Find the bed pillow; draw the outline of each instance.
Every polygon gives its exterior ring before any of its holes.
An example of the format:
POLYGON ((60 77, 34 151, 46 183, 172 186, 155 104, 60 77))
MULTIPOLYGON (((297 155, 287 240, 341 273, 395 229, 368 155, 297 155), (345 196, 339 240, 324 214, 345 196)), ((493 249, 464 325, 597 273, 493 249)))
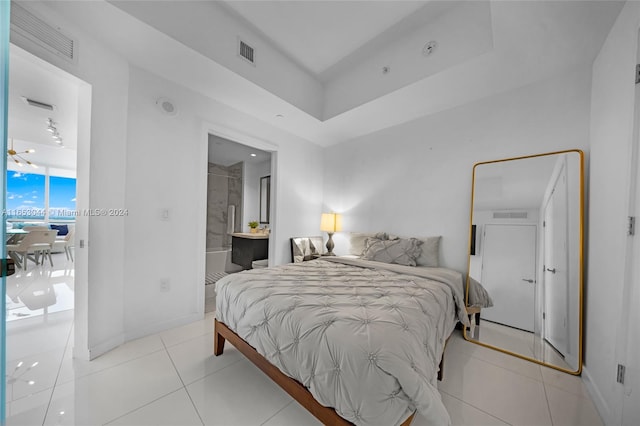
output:
POLYGON ((439 267, 439 259, 441 236, 436 236, 432 237, 419 237, 418 239, 422 241, 423 243, 421 247, 422 249, 421 254, 417 260, 417 266, 435 267, 439 267))
POLYGON ((372 238, 370 239, 387 240, 387 234, 383 232, 377 233, 350 233, 349 236, 350 241, 349 250, 349 255, 362 256, 365 249, 365 243, 367 239, 372 238))
POLYGON ((423 242, 415 238, 404 239, 400 238, 392 240, 382 240, 370 238, 366 240, 366 245, 363 254, 363 259, 393 264, 398 264, 408 266, 417 266, 416 260, 420 257, 421 251, 421 246, 423 242))
MULTIPOLYGON (((434 236, 430 237, 414 237, 422 242, 421 251, 420 255, 416 261, 417 266, 432 267, 439 267, 439 257, 441 236, 434 236)), ((397 235, 389 234, 387 239, 392 240, 401 239, 404 238, 397 235)))

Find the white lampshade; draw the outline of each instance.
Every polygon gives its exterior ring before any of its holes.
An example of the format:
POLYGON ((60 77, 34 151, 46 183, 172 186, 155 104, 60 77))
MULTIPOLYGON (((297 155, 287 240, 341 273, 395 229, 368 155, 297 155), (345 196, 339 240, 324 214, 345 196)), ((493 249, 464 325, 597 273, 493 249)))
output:
POLYGON ((323 213, 321 217, 321 223, 320 227, 321 231, 333 233, 336 232, 340 232, 342 229, 342 224, 341 226, 342 219, 340 214, 332 213, 323 213))

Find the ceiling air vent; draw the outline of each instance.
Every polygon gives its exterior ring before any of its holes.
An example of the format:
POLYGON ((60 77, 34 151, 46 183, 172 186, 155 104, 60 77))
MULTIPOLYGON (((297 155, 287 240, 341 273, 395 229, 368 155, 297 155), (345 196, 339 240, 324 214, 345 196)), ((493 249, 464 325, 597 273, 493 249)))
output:
POLYGON ((255 53, 254 48, 249 45, 243 41, 242 40, 238 40, 239 42, 238 47, 239 45, 239 56, 243 58, 250 63, 255 65, 255 53))
POLYGON ((26 103, 31 106, 40 108, 52 111, 54 110, 54 105, 49 104, 31 99, 30 98, 22 97, 25 103, 26 103))
POLYGON ((15 38, 26 39, 40 47, 61 57, 74 63, 76 59, 76 44, 74 40, 63 34, 56 28, 55 28, 36 16, 15 2, 11 2, 11 20, 12 42, 16 42, 15 38))
POLYGON ((527 212, 493 212, 493 218, 496 219, 526 219, 528 216, 527 212))

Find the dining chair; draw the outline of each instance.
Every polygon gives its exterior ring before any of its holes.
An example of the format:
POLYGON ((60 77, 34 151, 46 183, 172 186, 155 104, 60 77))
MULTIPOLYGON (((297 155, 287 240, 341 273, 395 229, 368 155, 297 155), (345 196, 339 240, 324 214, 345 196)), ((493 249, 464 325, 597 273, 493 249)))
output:
POLYGON ((53 266, 51 254, 51 249, 57 234, 57 230, 33 230, 26 234, 22 240, 15 244, 7 244, 7 253, 22 269, 27 270, 27 261, 31 259, 34 263, 39 264, 39 258, 42 254, 43 262, 48 255, 51 266, 53 266))
POLYGON ((74 261, 73 256, 72 248, 74 247, 74 233, 75 231, 73 227, 69 227, 68 233, 63 237, 65 238, 56 239, 53 244, 52 248, 54 252, 58 252, 60 249, 64 249, 68 261, 69 260, 74 261))

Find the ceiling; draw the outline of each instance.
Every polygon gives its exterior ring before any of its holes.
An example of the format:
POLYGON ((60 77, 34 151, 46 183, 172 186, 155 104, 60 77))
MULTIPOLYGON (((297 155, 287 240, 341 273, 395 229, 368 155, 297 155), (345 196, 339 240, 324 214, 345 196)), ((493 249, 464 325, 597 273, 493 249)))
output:
POLYGON ((531 209, 538 210, 541 206, 552 174, 560 155, 546 155, 529 158, 483 164, 478 165, 474 170, 474 210, 498 210, 531 209))
POLYGON ((249 147, 245 145, 234 142, 227 139, 210 134, 208 142, 209 143, 208 154, 208 162, 221 165, 227 167, 240 162, 260 163, 271 159, 271 154, 265 151, 249 147))
POLYGON ((60 22, 70 22, 120 54, 132 64, 208 97, 281 130, 321 146, 333 145, 543 80, 592 63, 624 3, 609 1, 431 1, 415 2, 393 1, 291 1, 211 2, 176 0, 172 1, 102 1, 88 2, 48 1, 39 7, 42 14, 60 22), (238 58, 235 48, 240 34, 252 34, 259 44, 262 61, 253 66, 238 58), (437 51, 426 60, 421 47, 429 40, 439 40, 437 51), (284 52, 279 56, 263 57, 274 52, 284 52), (383 70, 388 64, 392 72, 385 74, 383 70))
POLYGON ((425 6, 425 1, 248 1, 231 1, 226 0, 225 4, 257 29, 267 38, 295 61, 318 77, 325 71, 403 19, 425 6))
MULTIPOLYGON (((75 171, 76 165, 78 98, 78 85, 72 79, 35 57, 15 46, 11 46, 10 57, 8 107, 8 148, 13 142, 15 151, 24 151, 28 149, 35 149, 33 153, 23 155, 24 158, 41 167, 46 166, 75 171), (63 140, 63 147, 55 143, 47 129, 47 122, 50 117, 63 140), (45 109, 27 104, 25 97, 53 106, 53 110, 45 109)), ((8 166, 13 166, 12 161, 8 158, 8 166)))

